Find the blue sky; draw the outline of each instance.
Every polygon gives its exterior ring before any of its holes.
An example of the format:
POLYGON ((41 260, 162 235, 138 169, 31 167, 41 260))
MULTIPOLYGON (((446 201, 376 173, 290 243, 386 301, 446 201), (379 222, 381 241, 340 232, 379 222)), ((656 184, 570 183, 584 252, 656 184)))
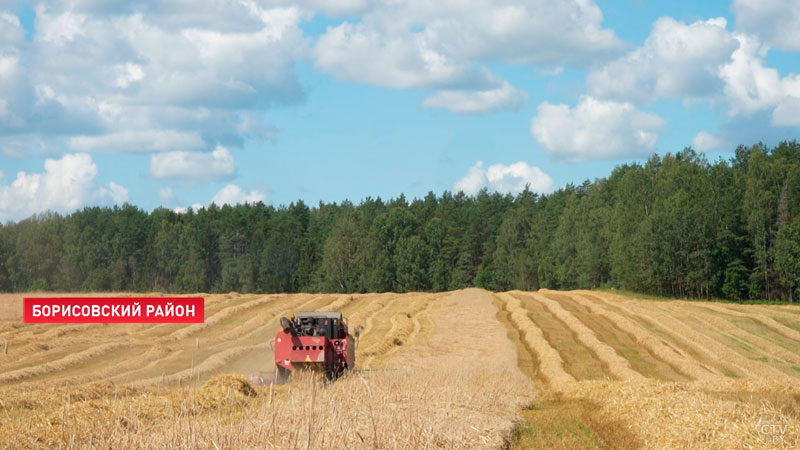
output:
POLYGON ((531 0, 437 2, 361 0, 234 0, 215 2, 172 1, 54 0, 39 2, 5 1, 0 13, 0 221, 19 220, 45 209, 66 212, 85 206, 128 202, 149 210, 160 205, 181 211, 184 207, 260 200, 277 205, 300 199, 310 203, 405 195, 412 198, 446 190, 517 192, 527 183, 540 193, 609 174, 616 165, 692 146, 707 153, 710 160, 730 157, 736 145, 796 138, 800 127, 800 5, 797 1, 661 2, 636 1, 552 2, 531 0))

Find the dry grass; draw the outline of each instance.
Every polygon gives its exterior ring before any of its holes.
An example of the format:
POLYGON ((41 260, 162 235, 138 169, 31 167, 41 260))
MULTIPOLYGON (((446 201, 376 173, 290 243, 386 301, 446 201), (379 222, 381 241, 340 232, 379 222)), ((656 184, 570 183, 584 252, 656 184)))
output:
MULTIPOLYGON (((411 298, 403 304, 402 310, 393 314, 390 318, 390 329, 384 333, 382 338, 375 341, 370 345, 365 345, 360 349, 360 354, 366 358, 361 362, 362 366, 371 367, 373 360, 377 357, 386 355, 397 347, 409 344, 420 331, 421 325, 417 317, 432 306, 435 297, 424 294, 411 294, 411 298)), ((364 334, 372 333, 377 334, 371 327, 365 329, 364 334)))
MULTIPOLYGON (((0 397, 8 419, 0 429, 0 447, 12 447, 191 448, 319 448, 333 446, 344 448, 498 448, 510 437, 520 407, 533 399, 530 383, 515 366, 516 355, 501 323, 482 319, 496 313, 491 296, 479 290, 459 292, 450 296, 412 295, 404 305, 417 315, 426 315, 431 306, 443 302, 449 310, 458 308, 458 313, 416 321, 434 327, 429 330, 418 330, 413 345, 401 346, 380 370, 354 372, 334 383, 325 383, 313 374, 295 376, 292 382, 283 386, 253 388, 241 376, 219 376, 197 387, 171 388, 156 386, 127 387, 110 383, 44 388, 39 383, 0 388, 0 397), (477 333, 452 334, 453 326, 465 326, 477 333)), ((365 334, 361 337, 368 344, 383 341, 390 336, 365 334)), ((214 356, 224 359, 224 352, 214 356)))
POLYGON ((545 307, 568 327, 577 336, 578 340, 598 356, 598 358, 606 364, 610 373, 622 380, 638 380, 645 379, 643 375, 633 370, 627 360, 619 355, 612 347, 605 343, 598 340, 594 332, 585 325, 571 313, 567 311, 557 302, 539 294, 532 294, 533 298, 542 303, 545 307))
POLYGON ((724 343, 720 335, 714 335, 705 322, 695 320, 692 316, 682 309, 673 307, 674 302, 667 303, 630 299, 606 293, 595 293, 595 297, 616 305, 622 305, 654 319, 665 329, 670 331, 676 339, 683 339, 699 351, 706 353, 714 361, 721 362, 734 367, 737 376, 768 379, 783 378, 782 372, 758 361, 748 359, 724 343))
POLYGON ((796 309, 649 301, 587 291, 498 294, 473 289, 443 294, 290 295, 242 296, 235 293, 206 296, 207 325, 23 325, 17 320, 0 322, 0 349, 4 338, 11 342, 9 355, 0 354, 0 448, 352 448, 782 448, 797 448, 800 429, 800 397, 797 341, 774 323, 793 324, 796 309), (302 309, 343 310, 351 326, 363 326, 357 352, 358 370, 331 384, 312 374, 297 374, 288 385, 254 387, 247 382, 247 375, 272 369, 270 341, 278 328, 277 318, 302 309), (784 428, 783 443, 770 443, 758 427, 766 422, 784 428))
POLYGON ((249 301, 238 305, 225 308, 210 317, 205 318, 204 322, 191 325, 180 329, 167 336, 167 339, 178 340, 183 339, 221 322, 232 316, 269 303, 275 299, 267 297, 249 301))
POLYGON ((122 345, 118 343, 107 343, 98 345, 83 351, 69 355, 51 362, 35 366, 10 371, 0 374, 0 383, 7 383, 58 371, 90 360, 106 353, 120 349, 122 345))
MULTIPOLYGON (((601 414, 607 419, 624 423, 646 448, 694 448, 713 449, 752 448, 796 448, 799 442, 798 417, 789 415, 769 401, 757 402, 742 402, 707 393, 705 389, 710 385, 718 393, 722 392, 741 395, 748 387, 742 380, 722 383, 718 380, 713 382, 673 383, 661 383, 653 381, 625 384, 606 382, 592 382, 581 385, 574 395, 594 401, 599 405, 601 414), (782 443, 772 443, 773 434, 763 434, 759 426, 764 423, 775 424, 786 428, 782 443)), ((784 385, 773 382, 765 382, 760 385, 769 390, 781 389, 784 385)))
POLYGON ((564 363, 560 355, 549 343, 545 338, 540 328, 530 320, 521 305, 520 300, 506 293, 496 294, 505 304, 505 309, 509 311, 511 320, 516 328, 521 332, 527 345, 534 353, 538 361, 538 370, 540 374, 550 385, 554 390, 563 390, 576 381, 574 377, 564 370, 564 363))
POLYGON ((718 312, 756 319, 768 327, 788 338, 793 340, 800 346, 800 331, 798 331, 786 326, 772 318, 758 313, 738 311, 733 308, 727 308, 721 305, 714 304, 698 303, 697 306, 718 312))
POLYGON ((704 379, 715 378, 721 374, 713 373, 703 368, 695 361, 664 343, 644 328, 627 318, 615 312, 605 309, 577 294, 572 294, 571 297, 579 303, 589 308, 593 313, 606 318, 623 331, 633 336, 636 341, 657 357, 673 367, 676 371, 695 379, 704 379))
MULTIPOLYGON (((762 337, 757 334, 760 330, 744 329, 739 326, 735 325, 726 319, 724 314, 707 313, 703 315, 703 319, 717 328, 724 332, 737 337, 743 341, 751 344, 769 357, 773 358, 778 357, 794 364, 800 364, 800 356, 796 351, 800 349, 794 345, 788 348, 794 348, 795 351, 789 351, 785 347, 778 345, 772 340, 766 337, 762 337)), ((743 322, 753 321, 754 319, 745 316, 743 322)), ((755 320, 758 323, 762 323, 762 327, 765 327, 761 321, 755 320)))

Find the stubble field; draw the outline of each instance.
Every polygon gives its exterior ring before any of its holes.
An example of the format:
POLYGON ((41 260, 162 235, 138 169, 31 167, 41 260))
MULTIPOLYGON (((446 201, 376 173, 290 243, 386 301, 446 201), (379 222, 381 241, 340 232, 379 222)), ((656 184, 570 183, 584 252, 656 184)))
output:
POLYGON ((335 295, 241 295, 236 293, 207 295, 205 324, 119 325, 33 325, 21 323, 21 295, 0 295, 0 448, 321 448, 331 446, 356 448, 797 448, 800 438, 800 307, 643 300, 596 291, 553 291, 492 293, 477 289, 443 293, 335 295), (278 319, 301 310, 341 310, 351 325, 364 327, 356 350, 357 369, 332 384, 303 373, 284 385, 270 385, 273 369, 270 343, 278 327, 278 319), (251 384, 251 375, 260 375, 264 385, 251 384))

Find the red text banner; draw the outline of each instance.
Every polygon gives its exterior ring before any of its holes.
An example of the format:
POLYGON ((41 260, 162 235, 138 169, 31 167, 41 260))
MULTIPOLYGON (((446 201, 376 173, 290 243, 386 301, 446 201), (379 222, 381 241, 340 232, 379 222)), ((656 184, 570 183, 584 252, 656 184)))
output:
POLYGON ((39 298, 24 298, 23 315, 25 323, 202 323, 204 319, 204 299, 200 297, 43 297, 39 298))

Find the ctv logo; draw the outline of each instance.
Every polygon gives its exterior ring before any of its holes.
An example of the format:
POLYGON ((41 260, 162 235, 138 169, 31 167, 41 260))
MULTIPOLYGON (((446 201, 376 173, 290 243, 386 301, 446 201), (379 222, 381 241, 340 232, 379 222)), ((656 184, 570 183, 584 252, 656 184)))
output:
POLYGON ((785 444, 785 438, 788 428, 788 424, 772 424, 759 419, 759 422, 757 426, 758 433, 762 436, 764 440, 768 442, 785 444))

